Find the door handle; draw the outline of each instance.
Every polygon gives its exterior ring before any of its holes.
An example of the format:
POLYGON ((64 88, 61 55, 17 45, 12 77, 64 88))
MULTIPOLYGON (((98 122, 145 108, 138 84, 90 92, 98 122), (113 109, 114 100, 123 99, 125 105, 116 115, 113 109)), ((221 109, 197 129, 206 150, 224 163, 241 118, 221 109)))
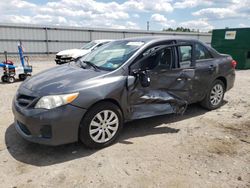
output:
POLYGON ((216 67, 214 65, 210 65, 209 67, 209 71, 213 72, 214 70, 215 72, 216 67))
POLYGON ((191 77, 187 75, 182 73, 182 75, 181 73, 177 79, 177 81, 181 81, 185 80, 186 81, 190 81, 191 79, 191 77))
POLYGON ((178 81, 186 80, 189 81, 192 79, 188 77, 178 77, 177 80, 178 81))

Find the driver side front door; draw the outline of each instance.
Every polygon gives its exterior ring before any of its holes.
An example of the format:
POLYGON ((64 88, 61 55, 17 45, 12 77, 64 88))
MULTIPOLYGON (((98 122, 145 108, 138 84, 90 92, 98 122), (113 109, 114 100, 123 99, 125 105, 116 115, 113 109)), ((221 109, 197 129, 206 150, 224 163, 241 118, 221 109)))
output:
POLYGON ((154 52, 145 59, 141 61, 136 62, 135 66, 130 66, 131 74, 136 77, 134 84, 128 88, 128 101, 129 105, 130 119, 137 119, 149 117, 159 115, 175 113, 180 113, 184 112, 188 103, 190 94, 192 87, 192 82, 194 75, 194 69, 190 67, 184 68, 178 68, 178 49, 175 47, 167 47, 155 53, 154 52), (134 68, 138 66, 137 62, 141 65, 135 71, 134 68), (146 85, 142 82, 146 82, 150 82, 146 85))

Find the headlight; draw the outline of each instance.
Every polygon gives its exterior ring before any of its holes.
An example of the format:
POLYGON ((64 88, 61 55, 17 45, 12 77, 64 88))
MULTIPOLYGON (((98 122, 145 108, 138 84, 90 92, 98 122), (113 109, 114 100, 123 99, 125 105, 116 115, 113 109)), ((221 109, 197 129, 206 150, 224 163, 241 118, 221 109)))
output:
POLYGON ((45 96, 39 99, 40 100, 36 103, 35 108, 51 109, 54 108, 70 103, 74 100, 76 99, 79 94, 80 93, 73 93, 71 94, 59 95, 55 95, 45 96))

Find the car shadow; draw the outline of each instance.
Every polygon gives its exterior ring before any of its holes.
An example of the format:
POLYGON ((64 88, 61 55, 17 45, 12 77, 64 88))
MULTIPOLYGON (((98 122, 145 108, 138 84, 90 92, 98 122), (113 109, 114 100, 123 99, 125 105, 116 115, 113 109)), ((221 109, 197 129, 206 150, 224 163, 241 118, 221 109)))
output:
MULTIPOLYGON (((37 166, 47 166, 55 164, 61 163, 83 157, 89 156, 101 150, 86 149, 80 142, 76 143, 59 146, 48 146, 31 143, 23 139, 15 130, 14 124, 11 124, 7 129, 5 135, 5 143, 8 150, 12 157, 21 162, 32 165, 37 166)), ((166 115, 149 118, 145 119, 137 120, 130 122, 126 123, 120 136, 117 142, 124 144, 134 144, 130 140, 131 138, 140 137, 156 134, 175 134, 181 131, 177 128, 171 128, 165 125, 160 127, 160 125, 179 121, 201 115, 208 111, 195 104, 189 106, 186 112, 182 115, 166 115)))

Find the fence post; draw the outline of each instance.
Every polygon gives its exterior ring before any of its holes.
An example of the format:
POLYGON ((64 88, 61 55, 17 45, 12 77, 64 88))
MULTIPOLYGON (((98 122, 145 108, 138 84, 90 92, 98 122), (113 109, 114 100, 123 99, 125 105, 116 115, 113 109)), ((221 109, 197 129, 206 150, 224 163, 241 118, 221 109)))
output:
POLYGON ((92 40, 92 30, 89 30, 89 36, 91 42, 92 40))
POLYGON ((49 50, 48 37, 48 28, 47 27, 43 28, 45 29, 45 33, 46 47, 46 52, 48 56, 49 54, 49 50))

